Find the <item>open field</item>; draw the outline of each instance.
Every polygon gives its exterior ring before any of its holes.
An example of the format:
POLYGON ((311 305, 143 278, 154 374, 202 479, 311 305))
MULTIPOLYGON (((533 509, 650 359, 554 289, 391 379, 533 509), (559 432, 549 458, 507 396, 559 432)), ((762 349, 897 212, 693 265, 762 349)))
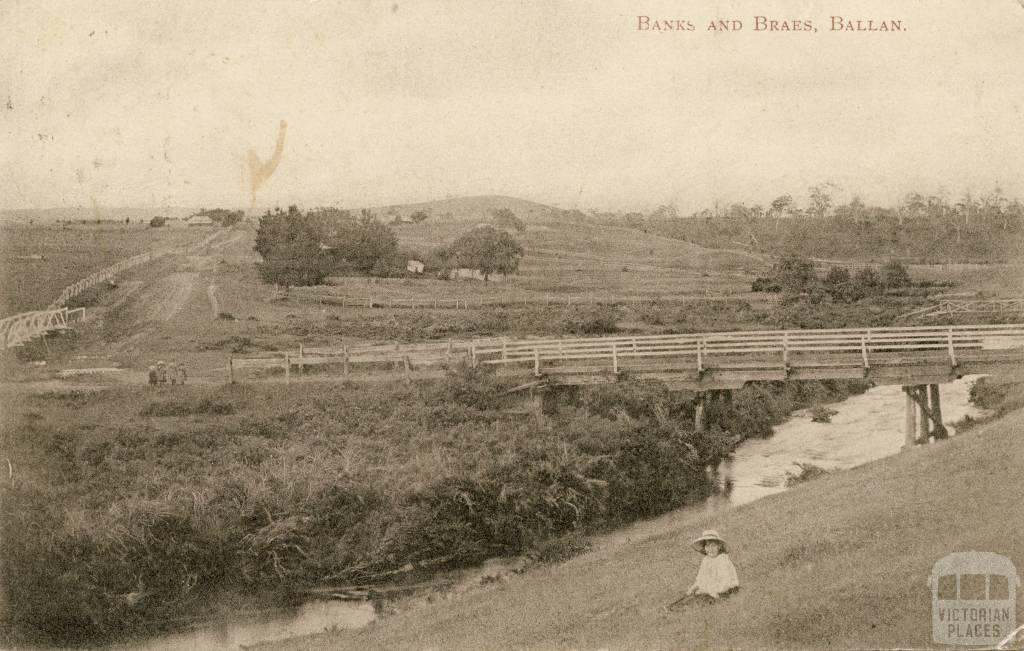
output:
POLYGON ((0 315, 7 316, 21 312, 45 308, 67 286, 98 270, 142 252, 196 241, 210 233, 184 229, 154 228, 141 224, 117 225, 109 224, 98 225, 7 225, 0 227, 0 315))
MULTIPOLYGON (((749 293, 750 280, 763 271, 759 260, 742 253, 708 250, 676 240, 648 235, 636 230, 535 218, 527 224, 522 272, 502 282, 449 281, 427 278, 334 278, 336 284, 281 292, 259 281, 253 244, 255 224, 235 226, 209 247, 142 267, 87 310, 87 326, 75 332, 78 359, 62 358, 65 367, 114 366, 140 370, 161 358, 187 362, 197 380, 225 381, 228 356, 296 349, 300 346, 338 346, 388 341, 408 342, 502 336, 573 336, 607 334, 665 334, 742 329, 886 326, 901 314, 925 305, 926 297, 883 297, 864 305, 769 302, 778 296, 749 293), (373 297, 377 302, 401 299, 482 301, 488 307, 467 309, 431 308, 397 309, 342 306, 342 297, 373 297)), ((430 221, 396 227, 403 245, 427 248, 450 241, 474 223, 430 221)), ((55 336, 46 350, 18 353, 39 360, 62 348, 55 336)))
MULTIPOLYGON (((516 649, 931 648, 931 596, 927 581, 933 563, 952 551, 987 550, 1007 556, 1019 564, 1024 555, 1024 539, 1010 534, 1006 524, 1024 519, 1020 495, 1024 493, 1022 411, 1016 411, 998 421, 949 440, 819 479, 722 514, 694 514, 662 534, 580 556, 557 566, 539 569, 469 596, 414 606, 362 630, 308 637, 260 647, 279 649, 516 649), (724 604, 671 612, 664 607, 685 591, 696 571, 698 559, 688 542, 702 531, 714 527, 725 536, 743 588, 724 604)), ((1016 620, 1024 620, 1024 602, 1017 600, 1016 620)))

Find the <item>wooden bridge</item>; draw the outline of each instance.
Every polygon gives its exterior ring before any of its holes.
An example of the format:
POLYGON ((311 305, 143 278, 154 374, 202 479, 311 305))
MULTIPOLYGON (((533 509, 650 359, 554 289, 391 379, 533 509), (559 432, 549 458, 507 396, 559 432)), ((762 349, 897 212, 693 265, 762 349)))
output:
POLYGON ((499 339, 307 349, 270 356, 233 358, 229 362, 229 377, 233 382, 237 371, 247 368, 279 369, 288 379, 293 370, 319 366, 340 371, 344 379, 359 380, 390 372, 409 378, 438 376, 440 370, 461 358, 474 366, 493 366, 500 376, 524 378, 523 387, 612 383, 624 380, 663 381, 669 388, 697 392, 697 427, 702 427, 705 402, 755 381, 862 379, 876 384, 902 384, 907 395, 908 442, 944 436, 938 385, 966 375, 986 374, 1024 379, 1024 324, 999 325, 725 332, 674 335, 540 339, 499 339))
POLYGON ((52 331, 58 331, 67 329, 82 319, 84 315, 84 308, 70 309, 64 307, 57 309, 52 309, 22 313, 0 320, 0 350, 5 350, 22 345, 34 338, 52 331))

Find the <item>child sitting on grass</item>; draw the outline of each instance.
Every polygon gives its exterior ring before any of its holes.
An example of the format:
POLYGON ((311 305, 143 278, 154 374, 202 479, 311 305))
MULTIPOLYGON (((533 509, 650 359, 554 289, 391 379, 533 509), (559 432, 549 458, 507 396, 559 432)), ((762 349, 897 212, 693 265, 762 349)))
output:
POLYGON ((725 541, 713 530, 706 530, 692 543, 694 548, 704 555, 694 584, 690 587, 685 596, 673 603, 670 607, 675 608, 692 603, 713 603, 738 591, 739 582, 736 570, 727 553, 725 541))

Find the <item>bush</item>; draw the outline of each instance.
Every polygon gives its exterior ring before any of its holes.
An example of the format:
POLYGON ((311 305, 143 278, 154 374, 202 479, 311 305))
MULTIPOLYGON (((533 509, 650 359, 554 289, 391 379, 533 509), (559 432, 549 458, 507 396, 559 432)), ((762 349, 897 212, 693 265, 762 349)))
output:
POLYGON ((146 417, 169 417, 207 414, 212 415, 229 415, 235 413, 235 406, 231 403, 205 397, 198 400, 192 400, 185 398, 150 402, 140 411, 140 415, 146 417))
POLYGON ((800 472, 794 473, 787 471, 785 485, 789 487, 815 479, 825 475, 829 473, 829 471, 811 463, 794 462, 800 472))
POLYGON ((560 329, 568 334, 581 335, 595 335, 612 334, 618 332, 616 307, 611 306, 588 306, 584 307, 572 307, 567 309, 562 316, 560 329))

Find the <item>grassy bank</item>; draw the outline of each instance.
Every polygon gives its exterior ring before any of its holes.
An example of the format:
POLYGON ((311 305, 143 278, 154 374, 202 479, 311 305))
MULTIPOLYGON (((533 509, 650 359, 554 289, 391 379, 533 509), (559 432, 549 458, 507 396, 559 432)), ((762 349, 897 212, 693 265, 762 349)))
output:
POLYGON ((174 629, 208 615, 221 604, 252 603, 283 605, 299 600, 304 589, 318 585, 385 582, 396 569, 414 567, 422 573, 476 563, 488 557, 532 553, 540 557, 560 556, 550 541, 571 533, 598 529, 661 513, 707 495, 713 489, 705 471, 744 436, 762 436, 795 407, 840 397, 864 387, 840 383, 760 385, 739 391, 731 405, 717 404, 708 415, 712 425, 704 434, 692 432, 693 396, 652 386, 623 385, 586 392, 567 391, 546 401, 547 416, 535 418, 494 380, 466 368, 435 384, 376 387, 337 385, 132 388, 5 397, 0 456, 11 460, 12 475, 0 488, 0 556, 8 607, 4 624, 10 638, 74 644, 174 629))
MULTIPOLYGON (((1024 494, 1022 411, 958 437, 805 483, 788 491, 718 515, 694 513, 667 534, 621 546, 589 553, 557 566, 543 568, 471 596, 400 613, 362 630, 317 636, 266 646, 283 649, 389 649, 410 648, 491 649, 866 648, 931 648, 931 594, 926 582, 933 563, 952 551, 981 550, 1002 554, 1024 567, 1024 542, 1013 525, 1024 517, 1020 495, 1024 494), (724 535, 744 586, 738 595, 719 605, 670 613, 663 608, 685 591, 696 572, 699 558, 689 546, 689 540, 712 526, 724 535)), ((1024 602, 1018 600, 1017 622, 1024 620, 1024 602)))

